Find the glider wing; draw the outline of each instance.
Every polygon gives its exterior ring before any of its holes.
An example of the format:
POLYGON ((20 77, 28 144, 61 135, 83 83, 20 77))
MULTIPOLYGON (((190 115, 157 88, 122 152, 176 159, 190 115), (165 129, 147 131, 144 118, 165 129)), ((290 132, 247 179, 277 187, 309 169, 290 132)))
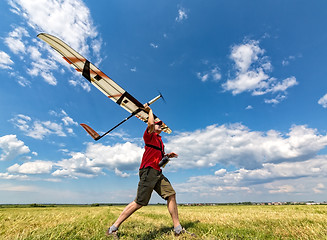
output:
MULTIPOLYGON (((93 85, 109 98, 115 102, 126 110, 131 113, 136 113, 135 116, 146 123, 148 119, 148 113, 142 109, 144 105, 141 103, 100 70, 68 45, 58 38, 49 34, 41 33, 37 37, 49 44, 52 48, 58 52, 67 62, 79 72, 93 85)), ((167 133, 171 133, 171 129, 164 124, 163 125, 163 131, 167 133)), ((154 116, 156 121, 160 121, 159 117, 154 116)))

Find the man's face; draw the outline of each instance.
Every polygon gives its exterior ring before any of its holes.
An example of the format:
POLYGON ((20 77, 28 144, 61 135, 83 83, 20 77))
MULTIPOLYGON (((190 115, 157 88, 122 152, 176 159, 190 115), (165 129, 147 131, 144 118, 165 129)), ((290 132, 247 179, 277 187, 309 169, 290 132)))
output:
POLYGON ((155 132, 159 134, 162 132, 162 127, 161 129, 162 125, 156 124, 155 125, 155 132))

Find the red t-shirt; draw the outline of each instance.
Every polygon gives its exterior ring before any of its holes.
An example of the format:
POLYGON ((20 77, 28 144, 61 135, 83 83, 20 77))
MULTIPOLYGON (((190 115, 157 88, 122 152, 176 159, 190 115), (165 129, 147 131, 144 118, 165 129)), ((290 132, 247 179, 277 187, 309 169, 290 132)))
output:
MULTIPOLYGON (((151 147, 145 146, 145 151, 143 155, 141 164, 140 169, 148 167, 152 167, 154 169, 161 171, 160 167, 158 165, 162 158, 162 154, 160 150, 155 149, 151 147)), ((164 151, 164 145, 162 141, 161 136, 154 132, 150 134, 146 129, 144 133, 143 137, 145 144, 147 144, 155 146, 160 148, 164 151)))

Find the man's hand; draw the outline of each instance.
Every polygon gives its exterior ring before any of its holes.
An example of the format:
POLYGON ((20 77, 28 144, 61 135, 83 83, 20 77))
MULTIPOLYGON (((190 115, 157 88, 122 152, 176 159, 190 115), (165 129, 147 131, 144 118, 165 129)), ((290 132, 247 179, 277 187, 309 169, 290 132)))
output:
POLYGON ((169 153, 166 155, 170 158, 177 158, 178 156, 179 155, 173 152, 170 153, 169 153))
POLYGON ((151 110, 150 105, 149 107, 148 103, 146 103, 142 106, 144 106, 144 110, 148 112, 151 110))

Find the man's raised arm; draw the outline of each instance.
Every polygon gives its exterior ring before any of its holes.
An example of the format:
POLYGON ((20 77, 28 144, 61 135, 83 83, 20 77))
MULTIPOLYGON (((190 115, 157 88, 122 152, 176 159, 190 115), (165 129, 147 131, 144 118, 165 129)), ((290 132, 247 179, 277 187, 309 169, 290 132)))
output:
POLYGON ((154 132, 155 128, 154 117, 152 109, 151 109, 147 103, 145 104, 144 105, 145 110, 148 110, 149 111, 148 114, 149 115, 147 125, 148 123, 148 127, 147 130, 149 134, 150 132, 150 134, 154 132))

